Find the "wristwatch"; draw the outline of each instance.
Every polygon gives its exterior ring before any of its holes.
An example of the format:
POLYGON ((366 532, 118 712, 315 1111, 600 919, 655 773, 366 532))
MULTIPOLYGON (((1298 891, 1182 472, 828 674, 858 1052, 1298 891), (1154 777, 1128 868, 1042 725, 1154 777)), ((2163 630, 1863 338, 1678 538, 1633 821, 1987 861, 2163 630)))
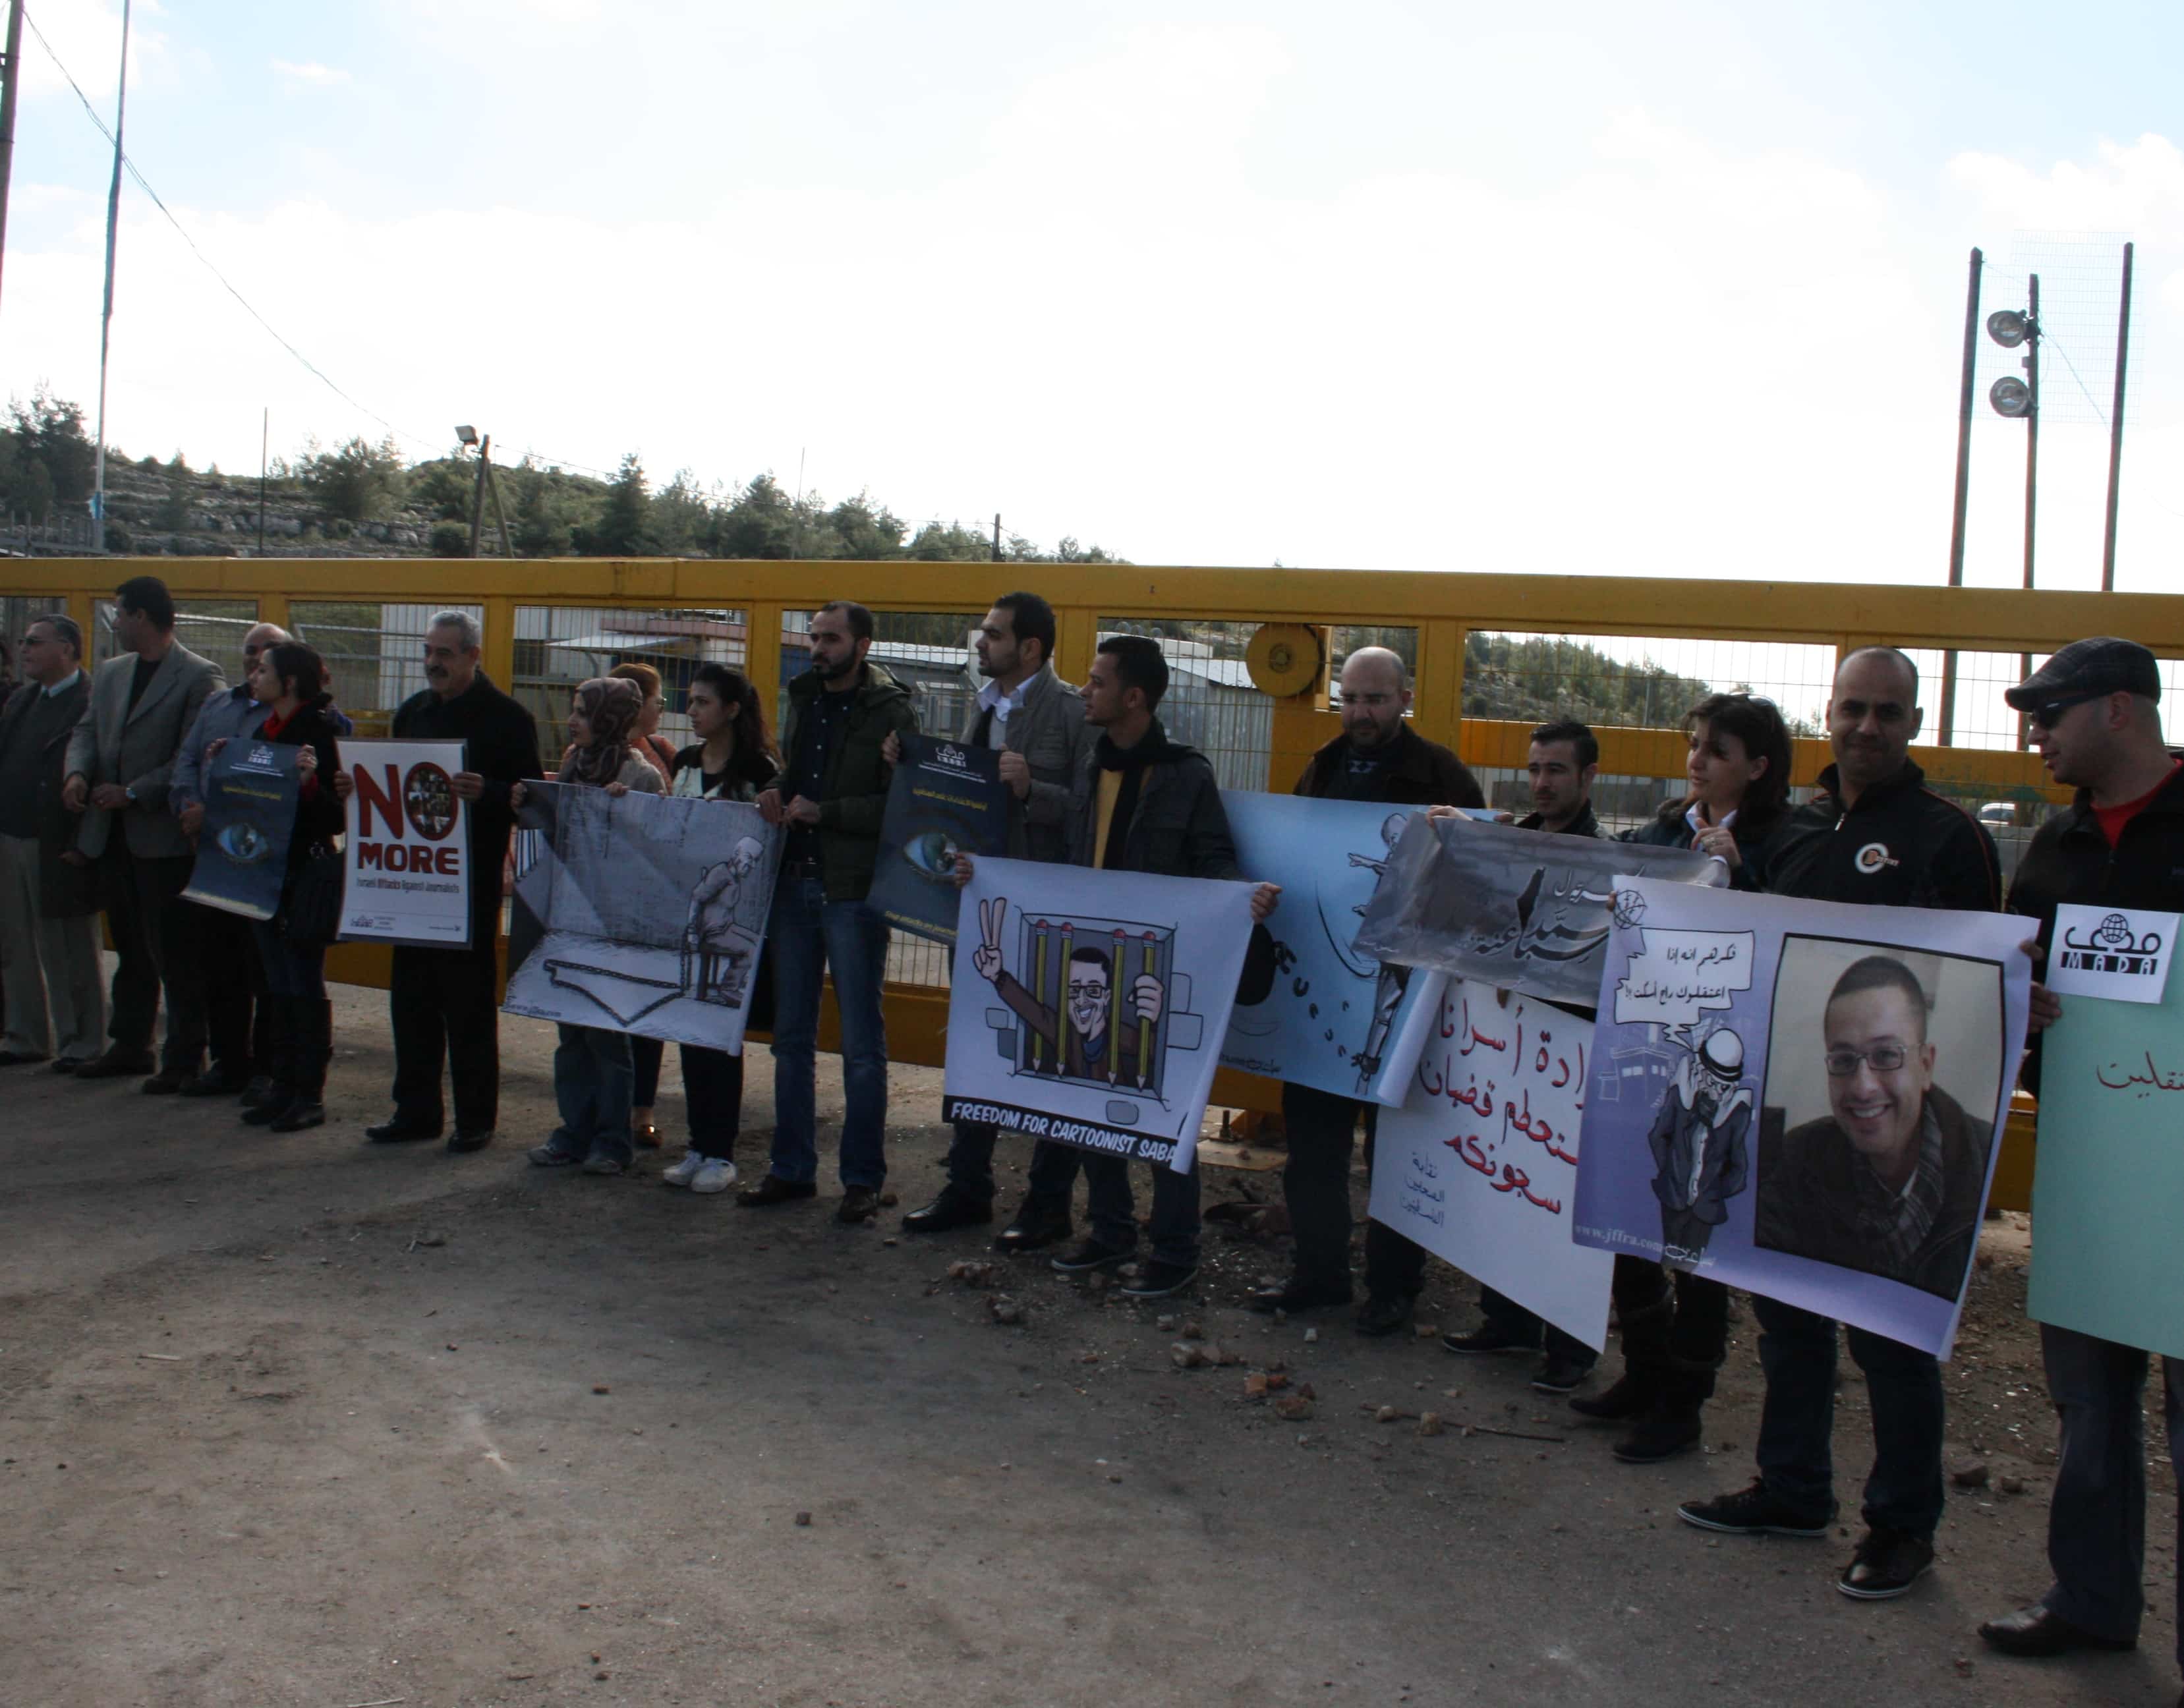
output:
POLYGON ((134 804, 137 800, 137 796, 133 787, 125 787, 125 798, 128 804, 134 804))

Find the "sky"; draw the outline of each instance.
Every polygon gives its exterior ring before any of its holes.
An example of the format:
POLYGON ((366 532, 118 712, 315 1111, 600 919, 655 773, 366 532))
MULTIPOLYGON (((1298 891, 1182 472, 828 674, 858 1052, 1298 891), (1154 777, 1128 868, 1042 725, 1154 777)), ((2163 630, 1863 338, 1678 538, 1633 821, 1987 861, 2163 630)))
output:
MULTIPOLYGON (((412 458, 443 453, 459 421, 491 431, 497 453, 610 470, 623 453, 733 487, 763 470, 837 498, 865 488, 900 514, 1100 543, 1139 562, 1940 582, 1947 570, 1968 250, 1986 250, 1985 309, 2023 305, 2030 234, 2095 234, 2099 254, 2138 246, 2117 585, 2178 592, 2184 549, 2184 8, 2174 5, 1571 3, 1549 10, 1470 4, 871 4, 846 0, 359 0, 343 7, 146 1, 134 14, 126 132, 129 155, 204 255, 340 396, 251 318, 133 181, 123 192, 107 437, 126 452, 254 470, 265 408, 275 453, 393 429, 412 458)), ((109 148, 39 42, 27 32, 0 312, 0 385, 94 403, 109 148)), ((2098 586, 2114 282, 2051 277, 2036 554, 2041 586, 2098 586)), ((1982 399, 1975 434, 1967 581, 2015 586, 2022 575, 2025 431, 1982 399)), ((31 16, 110 124, 120 31, 119 0, 31 0, 31 16)), ((1980 389, 2017 359, 1982 340, 1980 389)))

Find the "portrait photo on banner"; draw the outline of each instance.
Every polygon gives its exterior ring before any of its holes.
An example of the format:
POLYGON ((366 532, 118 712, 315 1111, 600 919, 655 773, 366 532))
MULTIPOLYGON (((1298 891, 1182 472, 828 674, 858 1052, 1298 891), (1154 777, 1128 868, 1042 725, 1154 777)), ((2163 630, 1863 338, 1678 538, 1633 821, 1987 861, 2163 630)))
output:
POLYGON ((1970 1268, 2025 1021, 2031 972, 2023 922, 1994 914, 1840 904, 1674 886, 1633 876, 1618 891, 1596 1025, 1577 1184, 1574 1238, 1587 1246, 1646 1256, 1946 1355, 1970 1268))

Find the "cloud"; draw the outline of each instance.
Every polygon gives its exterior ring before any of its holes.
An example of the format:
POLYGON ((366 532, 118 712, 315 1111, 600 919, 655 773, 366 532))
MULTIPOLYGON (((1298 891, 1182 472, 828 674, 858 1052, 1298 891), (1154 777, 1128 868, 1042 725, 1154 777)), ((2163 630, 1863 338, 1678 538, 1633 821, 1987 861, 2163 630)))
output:
POLYGON ((329 67, 314 61, 298 63, 275 58, 270 63, 272 70, 278 75, 302 83, 321 86, 345 83, 350 81, 350 73, 346 70, 329 67))

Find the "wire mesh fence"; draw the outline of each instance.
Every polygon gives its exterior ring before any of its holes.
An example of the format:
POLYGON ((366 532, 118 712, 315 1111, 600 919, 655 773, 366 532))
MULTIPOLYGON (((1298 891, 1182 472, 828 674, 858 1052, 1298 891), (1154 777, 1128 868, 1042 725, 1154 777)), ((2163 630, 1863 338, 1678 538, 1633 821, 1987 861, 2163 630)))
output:
POLYGON ((393 715, 405 700, 428 687, 425 670, 426 637, 431 617, 444 609, 461 609, 483 622, 482 606, 295 600, 290 606, 287 627, 298 641, 315 649, 327 667, 335 704, 354 720, 359 736, 382 737, 389 732, 393 715))

